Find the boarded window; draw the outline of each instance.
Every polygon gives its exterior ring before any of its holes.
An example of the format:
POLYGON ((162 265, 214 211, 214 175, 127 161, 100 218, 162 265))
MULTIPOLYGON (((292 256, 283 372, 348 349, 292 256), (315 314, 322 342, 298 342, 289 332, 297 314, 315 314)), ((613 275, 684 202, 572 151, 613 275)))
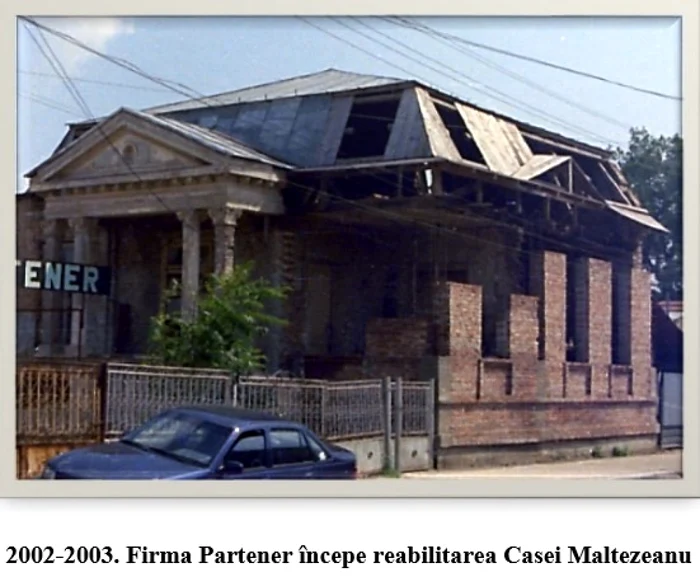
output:
POLYGON ((337 156, 339 159, 378 157, 383 156, 386 148, 399 105, 399 97, 389 99, 375 100, 355 100, 351 109, 337 156))

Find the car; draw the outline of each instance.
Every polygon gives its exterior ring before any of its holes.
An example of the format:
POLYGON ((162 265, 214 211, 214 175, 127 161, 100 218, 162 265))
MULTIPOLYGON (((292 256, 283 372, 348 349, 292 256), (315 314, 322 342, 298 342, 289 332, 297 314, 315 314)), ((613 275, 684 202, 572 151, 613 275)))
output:
POLYGON ((55 456, 47 462, 39 479, 133 480, 264 479, 292 480, 303 479, 353 479, 357 477, 357 464, 355 454, 342 447, 323 441, 305 426, 274 415, 218 406, 210 407, 181 407, 164 411, 116 441, 80 448, 55 456))

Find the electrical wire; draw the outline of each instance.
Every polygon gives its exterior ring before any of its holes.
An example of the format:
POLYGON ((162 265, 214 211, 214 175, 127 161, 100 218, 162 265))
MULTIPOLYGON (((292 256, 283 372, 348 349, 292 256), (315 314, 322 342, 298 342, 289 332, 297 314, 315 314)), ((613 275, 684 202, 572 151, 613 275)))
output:
MULTIPOLYGON (((457 42, 503 55, 541 65, 576 75, 606 83, 637 92, 661 98, 679 101, 682 101, 682 97, 648 89, 643 88, 619 81, 550 62, 481 43, 468 40, 462 37, 447 33, 438 31, 424 24, 417 24, 420 26, 428 29, 445 38, 449 38, 457 42)), ((394 19, 404 23, 409 22, 406 18, 394 17, 394 19)))
MULTIPOLYGON (((467 238, 471 240, 479 240, 487 244, 493 245, 503 249, 519 252, 533 252, 524 248, 486 240, 477 235, 471 235, 462 231, 457 231, 427 222, 397 214, 393 212, 369 206, 353 200, 309 187, 300 186, 300 188, 325 196, 339 202, 350 204, 359 208, 379 214, 396 221, 406 222, 413 225, 417 225, 437 231, 442 234, 453 235, 462 238, 467 238)), ((93 116, 84 100, 68 75, 64 74, 65 70, 59 63, 60 72, 44 50, 40 48, 42 53, 65 83, 71 94, 84 109, 87 116, 93 116), (77 92, 77 97, 73 92, 77 92)), ((122 155, 105 134, 101 131, 103 137, 136 178, 143 183, 140 177, 122 155)), ((175 212, 153 191, 149 189, 148 193, 154 196, 168 212, 175 212)), ((581 252, 581 247, 573 245, 568 246, 581 252)), ((556 241, 559 246, 567 246, 560 241, 556 241)), ((549 237, 542 236, 541 238, 552 241, 549 237)), ((500 222, 495 219, 491 219, 495 224, 500 222)), ((528 231, 529 236, 534 236, 532 232, 528 231)), ((210 103, 206 107, 213 107, 210 103)))

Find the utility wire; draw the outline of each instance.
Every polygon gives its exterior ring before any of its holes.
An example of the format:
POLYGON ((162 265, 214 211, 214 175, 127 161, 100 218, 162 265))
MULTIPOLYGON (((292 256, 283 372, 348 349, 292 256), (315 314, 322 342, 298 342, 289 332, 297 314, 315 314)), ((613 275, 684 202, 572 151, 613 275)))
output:
POLYGON ((68 108, 62 104, 47 98, 31 93, 27 93, 20 91, 19 96, 46 107, 54 109, 54 110, 70 114, 80 114, 80 113, 68 108))
MULTIPOLYGON (((341 25, 353 32, 366 38, 375 43, 380 45, 421 66, 453 80, 471 89, 514 108, 524 110, 542 119, 559 125, 570 130, 586 135, 590 138, 606 144, 612 142, 619 145, 624 143, 606 138, 578 126, 562 120, 558 120, 545 112, 522 101, 485 84, 458 71, 431 57, 422 55, 423 58, 437 63, 442 69, 426 63, 406 52, 395 48, 354 28, 339 20, 331 18, 341 25), (448 74, 444 69, 453 72, 448 74)), ((395 43, 403 46, 416 53, 411 47, 397 40, 391 39, 395 43)), ((327 30, 317 27, 323 31, 330 34, 327 30)), ((431 82, 424 80, 427 84, 431 82)))
MULTIPOLYGON (((43 34, 41 29, 38 31, 43 40, 50 56, 29 28, 26 29, 37 46, 39 50, 50 65, 61 79, 69 92, 76 102, 81 108, 86 116, 93 117, 92 113, 89 106, 76 87, 71 80, 70 76, 66 72, 60 60, 51 48, 43 34)), ((138 181, 143 183, 141 176, 135 171, 131 165, 124 157, 122 153, 114 144, 101 126, 97 123, 96 128, 104 140, 115 153, 129 171, 138 181)), ((167 212, 176 212, 153 190, 147 191, 160 203, 167 212)), ((187 226, 192 226, 186 221, 182 222, 187 226)))
MULTIPOLYGON (((480 236, 440 226, 435 224, 410 217, 406 217, 402 215, 376 207, 369 206, 360 202, 310 187, 298 185, 302 189, 324 196, 338 202, 352 205, 369 212, 373 212, 395 221, 403 222, 437 231, 441 234, 445 234, 464 239, 477 240, 489 245, 515 252, 536 252, 527 249, 484 239, 480 236)), ((72 87, 69 91, 81 106, 85 108, 85 115, 93 116, 89 108, 77 89, 72 83, 70 77, 61 73, 58 69, 65 70, 59 62, 57 66, 37 42, 42 53, 57 73, 64 81, 67 87, 72 87), (73 94, 77 91, 77 97, 73 94)), ((139 181, 143 182, 140 176, 126 160, 104 132, 98 125, 98 129, 105 140, 115 152, 129 170, 139 181)), ((593 255, 592 251, 581 250, 580 246, 570 245, 560 240, 555 240, 556 244, 561 247, 567 247, 593 255)), ((168 212, 175 212, 153 190, 148 190, 149 194, 153 195, 168 212)), ((550 237, 539 235, 533 231, 528 231, 528 234, 534 238, 538 237, 552 242, 550 237)), ((493 218, 475 217, 485 221, 500 222, 493 218)), ((213 106, 207 104, 208 108, 213 106)))
POLYGON ((408 19, 400 17, 394 17, 391 19, 414 26, 419 26, 445 38, 467 45, 537 64, 598 81, 634 91, 666 99, 681 101, 683 97, 664 93, 636 86, 612 79, 591 73, 539 59, 481 43, 468 40, 462 37, 436 30, 422 23, 412 23, 408 19))
POLYGON ((440 36, 416 25, 403 25, 388 17, 380 17, 379 19, 402 28, 410 28, 444 45, 481 63, 487 67, 491 68, 534 89, 591 115, 599 119, 607 121, 611 124, 628 130, 630 126, 597 110, 588 107, 575 101, 532 80, 526 76, 517 73, 479 54, 473 49, 450 40, 447 40, 440 36))
MULTIPOLYGON (((144 86, 124 83, 113 82, 77 77, 73 76, 72 81, 80 83, 86 83, 107 86, 111 86, 131 89, 136 90, 141 90, 155 92, 171 92, 171 89, 144 86)), ((61 78, 55 74, 45 73, 34 71, 18 70, 19 73, 31 76, 53 78, 61 78)))

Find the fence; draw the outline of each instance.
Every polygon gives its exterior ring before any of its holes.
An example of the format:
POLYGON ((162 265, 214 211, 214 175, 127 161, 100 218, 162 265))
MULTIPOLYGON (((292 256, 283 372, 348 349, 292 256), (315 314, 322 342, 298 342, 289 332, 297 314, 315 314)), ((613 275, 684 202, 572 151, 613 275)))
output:
POLYGON ((236 381, 224 371, 118 363, 94 364, 42 364, 35 361, 17 367, 17 447, 31 443, 63 447, 67 445, 114 439, 166 409, 185 405, 227 405, 250 410, 268 412, 304 424, 325 439, 365 453, 366 460, 374 460, 364 469, 401 468, 402 439, 411 447, 411 437, 425 441, 424 459, 416 459, 416 449, 407 452, 416 461, 431 467, 434 435, 434 383, 381 379, 333 382, 317 380, 258 377, 247 377, 236 381))
POLYGON ((99 442, 102 438, 102 424, 100 384, 101 365, 47 362, 26 364, 18 361, 16 377, 16 443, 17 473, 19 478, 31 477, 39 473, 44 462, 56 454, 79 446, 99 442))

